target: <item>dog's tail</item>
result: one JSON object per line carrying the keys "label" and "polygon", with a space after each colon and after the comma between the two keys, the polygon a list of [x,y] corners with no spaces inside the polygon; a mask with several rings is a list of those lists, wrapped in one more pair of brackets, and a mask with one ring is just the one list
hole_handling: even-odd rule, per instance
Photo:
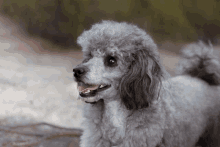
{"label": "dog's tail", "polygon": [[179,63],[179,65],[177,69],[178,74],[186,74],[195,77],[199,78],[207,82],[208,84],[213,85],[220,85],[220,64],[217,58],[217,57],[214,56],[213,52],[213,48],[210,42],[209,46],[205,44],[201,41],[197,42],[199,43],[194,43],[187,46],[182,51],[182,58]]}

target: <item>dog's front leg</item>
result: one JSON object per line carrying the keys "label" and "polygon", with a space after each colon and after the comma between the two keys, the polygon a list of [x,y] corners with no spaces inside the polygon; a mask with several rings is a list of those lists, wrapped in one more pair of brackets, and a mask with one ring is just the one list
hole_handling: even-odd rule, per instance
{"label": "dog's front leg", "polygon": [[100,130],[100,125],[97,124],[92,121],[88,120],[83,124],[88,124],[87,127],[88,125],[87,129],[85,129],[82,136],[81,135],[80,147],[111,147],[110,142],[104,139],[102,135],[101,128]]}
{"label": "dog's front leg", "polygon": [[110,142],[105,140],[100,136],[97,136],[97,134],[93,134],[95,135],[95,139],[94,136],[85,136],[87,137],[82,136],[81,140],[80,147],[111,147]]}
{"label": "dog's front leg", "polygon": [[152,127],[153,128],[138,127],[140,128],[128,129],[130,130],[126,132],[126,135],[121,144],[116,147],[157,147],[155,146],[163,147],[162,143],[161,145],[162,135],[163,137],[161,129],[157,127],[156,128]]}

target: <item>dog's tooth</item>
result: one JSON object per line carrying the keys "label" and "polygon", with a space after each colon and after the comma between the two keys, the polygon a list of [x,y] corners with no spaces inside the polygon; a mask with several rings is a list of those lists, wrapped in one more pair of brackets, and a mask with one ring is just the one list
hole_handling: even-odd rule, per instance
{"label": "dog's tooth", "polygon": [[85,91],[85,93],[90,93],[91,91],[92,90],[89,90]]}
{"label": "dog's tooth", "polygon": [[100,88],[103,88],[104,86],[105,85],[100,85]]}

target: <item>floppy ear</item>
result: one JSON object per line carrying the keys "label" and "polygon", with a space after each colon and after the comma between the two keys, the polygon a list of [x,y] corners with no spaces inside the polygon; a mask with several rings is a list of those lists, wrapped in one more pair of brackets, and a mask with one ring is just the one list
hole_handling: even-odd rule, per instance
{"label": "floppy ear", "polygon": [[125,74],[120,83],[120,94],[122,101],[127,108],[128,109],[138,109],[145,108],[149,106],[153,99],[158,98],[161,82],[163,75],[163,69],[161,65],[159,60],[159,56],[155,52],[151,51],[151,55],[149,54],[147,50],[138,50],[133,56],[134,59],[131,64],[129,68],[127,73]]}

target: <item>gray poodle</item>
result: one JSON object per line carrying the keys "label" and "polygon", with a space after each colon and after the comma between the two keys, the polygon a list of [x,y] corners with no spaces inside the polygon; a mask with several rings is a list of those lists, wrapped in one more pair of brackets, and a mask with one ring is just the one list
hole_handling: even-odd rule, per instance
{"label": "gray poodle", "polygon": [[212,54],[212,47],[204,44],[201,42],[189,45],[183,52],[183,59],[180,63],[179,68],[180,75],[171,79],[161,64],[156,45],[150,36],[143,30],[134,25],[126,23],[120,23],[112,21],[103,21],[92,26],[90,30],[84,31],[77,41],[82,48],[84,56],[84,61],[73,69],[75,80],[78,84],[78,88],[80,92],[79,98],[85,102],[84,115],[85,119],[84,124],[84,132],[81,138],[80,147],[182,147],[205,146],[216,146],[220,145],[220,132],[218,123],[220,115],[220,77],[220,65],[218,61]]}

